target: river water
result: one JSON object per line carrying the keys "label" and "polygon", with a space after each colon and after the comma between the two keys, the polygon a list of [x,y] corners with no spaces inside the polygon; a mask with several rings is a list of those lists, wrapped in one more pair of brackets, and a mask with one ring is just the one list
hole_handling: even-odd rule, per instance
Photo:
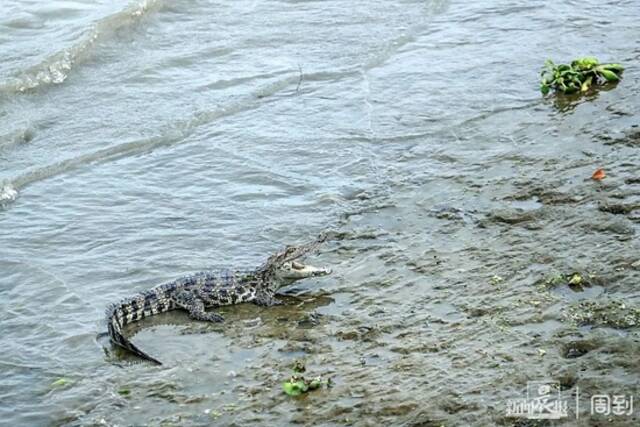
{"label": "river water", "polygon": [[[555,381],[570,404],[568,416],[553,425],[595,425],[606,418],[588,413],[591,394],[640,394],[639,288],[640,162],[640,52],[637,2],[419,1],[209,1],[3,0],[0,17],[0,420],[7,425],[415,425],[530,425],[506,416],[507,400],[524,397],[528,381]],[[165,363],[161,368],[141,363],[113,349],[102,337],[105,306],[121,298],[188,273],[219,267],[252,267],[286,244],[309,241],[325,230],[331,238],[308,262],[332,267],[333,275],[297,283],[284,306],[270,308],[242,305],[224,309],[224,325],[195,324],[180,312],[159,316],[127,330],[136,344]],[[542,98],[537,89],[540,67],[548,57],[560,63],[585,54],[627,66],[622,83],[578,98]],[[304,359],[308,376],[326,375],[334,385],[296,399],[284,395],[281,386],[296,359]],[[611,416],[614,425],[638,425],[635,414]],[[598,166],[608,175],[600,183],[588,179]],[[577,271],[585,283],[577,287],[567,283]]]}

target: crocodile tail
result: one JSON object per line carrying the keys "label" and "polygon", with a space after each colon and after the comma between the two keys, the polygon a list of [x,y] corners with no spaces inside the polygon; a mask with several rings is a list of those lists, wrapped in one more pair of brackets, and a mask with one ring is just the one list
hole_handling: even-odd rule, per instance
{"label": "crocodile tail", "polygon": [[126,318],[123,313],[121,305],[113,304],[108,307],[106,312],[107,316],[108,333],[110,338],[113,343],[125,349],[141,358],[152,362],[158,365],[163,365],[160,361],[149,355],[137,347],[122,334],[122,328],[125,324]]}

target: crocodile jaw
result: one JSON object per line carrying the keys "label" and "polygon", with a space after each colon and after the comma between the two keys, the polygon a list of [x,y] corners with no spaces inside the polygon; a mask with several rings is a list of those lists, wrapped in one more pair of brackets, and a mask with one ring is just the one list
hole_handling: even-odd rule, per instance
{"label": "crocodile jaw", "polygon": [[302,278],[320,276],[331,274],[331,269],[324,267],[315,267],[310,265],[306,265],[295,261],[293,263],[292,261],[293,271],[302,275]]}
{"label": "crocodile jaw", "polygon": [[327,275],[331,273],[331,269],[327,268],[322,268],[304,264],[295,261],[286,263],[276,271],[277,278],[283,281],[290,282],[312,277],[323,276]]}

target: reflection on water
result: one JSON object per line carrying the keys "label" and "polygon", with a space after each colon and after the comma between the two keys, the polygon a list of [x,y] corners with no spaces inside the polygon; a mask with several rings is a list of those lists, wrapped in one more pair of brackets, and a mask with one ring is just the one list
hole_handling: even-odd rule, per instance
{"label": "reflection on water", "polygon": [[551,97],[554,106],[559,112],[566,113],[574,111],[576,107],[582,103],[586,103],[591,102],[598,98],[600,92],[606,92],[615,89],[618,85],[619,82],[614,82],[599,86],[591,87],[586,93],[562,94],[557,94]]}

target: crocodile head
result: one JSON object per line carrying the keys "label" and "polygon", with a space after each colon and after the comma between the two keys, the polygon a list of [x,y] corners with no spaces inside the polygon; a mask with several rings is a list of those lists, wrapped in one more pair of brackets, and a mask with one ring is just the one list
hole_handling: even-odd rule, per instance
{"label": "crocodile head", "polygon": [[272,274],[276,281],[282,284],[288,284],[303,279],[311,277],[327,275],[331,273],[331,269],[311,266],[302,263],[297,260],[317,248],[320,244],[326,240],[326,236],[322,235],[313,242],[299,246],[288,246],[282,251],[271,256],[263,266],[262,269]]}

